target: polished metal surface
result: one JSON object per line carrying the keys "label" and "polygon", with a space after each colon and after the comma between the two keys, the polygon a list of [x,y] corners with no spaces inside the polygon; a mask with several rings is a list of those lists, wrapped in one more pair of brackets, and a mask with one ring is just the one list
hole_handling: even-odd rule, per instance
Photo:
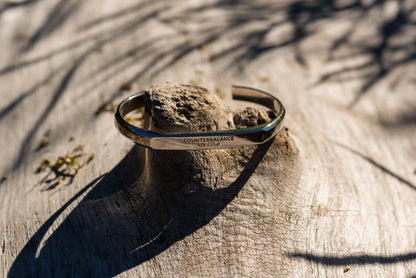
{"label": "polished metal surface", "polygon": [[232,93],[233,99],[248,101],[260,104],[269,108],[276,114],[276,117],[270,121],[259,125],[246,128],[202,133],[193,133],[179,134],[165,133],[147,130],[129,124],[124,118],[125,115],[132,111],[143,107],[145,102],[145,93],[143,92],[134,95],[121,102],[116,111],[115,116],[115,122],[116,126],[121,133],[138,144],[145,147],[158,150],[192,150],[213,149],[228,148],[253,145],[264,143],[274,137],[282,127],[285,114],[285,109],[279,100],[270,94],[256,89],[240,86],[232,86]]}

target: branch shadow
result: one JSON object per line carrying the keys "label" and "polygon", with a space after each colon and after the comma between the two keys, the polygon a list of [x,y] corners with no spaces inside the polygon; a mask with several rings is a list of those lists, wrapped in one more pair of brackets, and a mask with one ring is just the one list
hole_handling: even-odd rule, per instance
{"label": "branch shadow", "polygon": [[5,1],[0,8],[0,16],[5,12],[11,9],[13,9],[21,7],[29,6],[38,2],[40,1],[38,0],[25,0],[21,1]]}
{"label": "branch shadow", "polygon": [[115,12],[111,14],[102,16],[98,18],[89,21],[82,25],[80,28],[81,31],[90,29],[100,25],[101,24],[106,23],[125,16],[136,12],[144,9],[147,7],[151,6],[154,2],[155,1],[147,1],[149,2],[138,3],[140,4],[135,4],[121,10]]}
{"label": "branch shadow", "polygon": [[0,121],[5,117],[12,111],[27,98],[34,94],[44,85],[51,81],[60,70],[48,76],[35,84],[27,90],[23,92],[17,97],[7,105],[7,106],[0,110]]}
{"label": "branch shadow", "polygon": [[[377,84],[395,70],[416,61],[415,44],[391,42],[398,36],[407,36],[406,28],[416,25],[413,17],[414,9],[406,7],[401,0],[397,14],[378,26],[376,36],[380,37],[380,41],[372,45],[364,41],[357,42],[353,40],[355,30],[364,26],[360,18],[364,18],[376,9],[380,9],[387,1],[376,0],[366,7],[359,0],[349,1],[349,5],[340,5],[341,1],[321,0],[316,1],[294,1],[288,4],[277,3],[261,4],[254,1],[221,1],[196,8],[181,10],[175,14],[159,18],[161,13],[170,7],[152,9],[139,18],[129,19],[120,27],[107,29],[30,60],[0,68],[0,75],[8,74],[90,43],[97,37],[101,37],[100,43],[104,45],[131,34],[141,25],[157,18],[162,23],[177,28],[178,34],[185,34],[180,39],[174,40],[168,48],[156,48],[160,40],[145,41],[134,47],[133,53],[122,56],[123,60],[114,59],[112,63],[106,64],[94,75],[106,74],[103,79],[123,73],[125,69],[133,67],[145,56],[151,55],[150,61],[134,72],[130,78],[131,82],[140,80],[147,75],[154,76],[167,70],[196,51],[201,51],[201,46],[210,47],[237,31],[241,31],[238,41],[210,57],[210,62],[232,57],[229,67],[240,67],[280,48],[293,45],[297,62],[306,67],[306,58],[300,44],[319,30],[313,25],[324,20],[335,20],[346,14],[353,15],[357,22],[330,44],[329,61],[341,61],[363,55],[370,56],[370,61],[360,65],[331,72],[321,77],[320,83],[333,81],[355,72],[364,82],[350,106],[354,105]],[[231,201],[248,180],[255,168],[246,168],[238,179],[226,189],[213,192],[204,192],[192,201],[179,205],[169,199],[164,199],[152,188],[141,188],[139,166],[136,160],[138,151],[135,147],[110,173],[88,185],[52,216],[35,234],[19,254],[9,272],[9,277],[24,276],[28,273],[41,276],[52,271],[55,275],[67,273],[77,275],[83,269],[89,269],[91,276],[113,276],[152,258],[210,221]],[[93,47],[78,55],[74,64],[64,76],[48,105],[25,138],[15,162],[15,168],[21,164],[30,148],[34,136],[67,89],[75,73],[93,51]],[[57,32],[63,24],[70,22],[70,17],[78,8],[60,1],[55,8],[59,11],[56,16],[52,13],[45,19],[44,23],[31,37],[24,50],[29,51],[43,39]],[[203,27],[190,31],[177,26],[186,18],[200,24],[207,14],[218,8],[228,11],[225,22],[221,27],[213,20]],[[139,5],[87,21],[79,31],[83,32],[98,27],[102,24],[142,10],[143,6]],[[93,188],[41,247],[42,239],[60,214],[92,187]],[[268,35],[285,23],[289,23],[294,29],[282,40],[268,40]],[[373,165],[415,190],[416,186],[364,155],[356,153]],[[36,85],[0,112],[0,119],[17,107],[22,100],[38,89]],[[217,207],[203,206],[195,210],[195,204],[202,200],[217,200]],[[338,57],[335,51],[347,46],[356,52],[346,57]],[[250,162],[257,166],[266,150],[260,148]],[[254,30],[245,27],[254,22],[263,23],[262,27]],[[402,53],[398,59],[385,60],[388,53]],[[107,219],[100,219],[100,210],[111,216]],[[171,41],[169,35],[161,38],[163,44]],[[146,215],[152,208],[161,215]],[[148,6],[159,1],[144,1],[143,5]],[[89,242],[87,249],[82,249],[84,240]],[[414,113],[405,121],[414,122]],[[124,169],[132,169],[131,165],[138,167],[131,173]],[[135,220],[127,223],[123,219]],[[27,0],[28,4],[37,1]]]}
{"label": "branch shadow", "polygon": [[[31,129],[27,133],[22,143],[18,154],[13,163],[12,170],[18,169],[22,164],[32,147],[33,140],[36,134],[52,110],[56,105],[67,90],[75,74],[78,70],[93,53],[95,53],[96,47],[95,45],[89,47],[76,57],[76,59],[64,75],[55,91],[51,100]],[[145,16],[128,22],[120,27],[117,27],[104,32],[103,37],[99,42],[103,45],[110,43],[124,35],[126,35],[139,27],[142,23],[155,17],[161,11],[161,7],[155,9],[151,9]],[[60,54],[64,52],[69,51],[74,47],[78,47],[87,43],[91,40],[96,40],[95,36],[91,36],[83,40],[79,41],[67,47],[63,47],[51,54],[41,55],[43,56],[28,61],[9,66],[1,70],[0,71],[0,75],[12,72],[12,71],[23,68],[27,65],[40,62],[54,55]],[[25,98],[36,91],[40,87],[36,85],[35,87],[30,89],[29,92],[24,94],[13,102],[1,112],[1,117],[2,117],[14,109]]]}
{"label": "branch shadow", "polygon": [[309,253],[290,253],[288,257],[295,258],[299,258],[323,265],[339,266],[352,265],[377,264],[393,264],[402,262],[406,262],[416,260],[416,253],[412,252],[407,253],[395,255],[396,256],[384,256],[368,255],[346,256],[336,256],[316,255]]}
{"label": "branch shadow", "polygon": [[[376,11],[383,10],[386,0],[376,0],[366,6],[359,0],[349,1],[347,4],[339,0],[331,0],[307,1],[297,0],[283,3],[260,3],[253,1],[220,1],[195,7],[187,7],[165,14],[176,6],[162,1],[145,1],[86,21],[78,30],[81,34],[92,29],[100,29],[104,24],[122,19],[122,26],[108,27],[81,40],[78,39],[58,49],[26,61],[16,63],[0,69],[0,75],[6,74],[71,50],[88,44],[99,38],[103,38],[99,43],[104,46],[124,36],[131,35],[141,26],[155,20],[176,30],[176,39],[170,34],[162,34],[153,40],[143,40],[132,46],[133,52],[119,57],[108,64],[106,62],[97,72],[92,72],[91,76],[103,74],[101,80],[107,80],[109,76],[121,74],[132,68],[137,68],[138,61],[150,56],[149,62],[140,66],[135,73],[130,73],[129,82],[136,82],[146,75],[151,78],[167,70],[194,52],[214,45],[238,32],[236,41],[223,49],[210,55],[209,62],[214,62],[224,58],[230,58],[228,68],[245,69],[244,65],[252,62],[265,54],[284,47],[293,47],[296,61],[303,66],[307,66],[306,60],[307,53],[301,48],[301,43],[321,31],[319,24],[323,22],[342,20],[347,16],[354,20],[347,30],[339,30],[340,35],[331,41],[328,51],[328,62],[341,62],[365,55],[369,60],[360,65],[346,67],[323,74],[317,84],[348,79],[352,72],[357,75],[351,79],[363,80],[363,84],[350,104],[351,108],[377,84],[398,68],[414,63],[416,59],[415,42],[411,43],[403,39],[409,37],[408,29],[416,27],[414,16],[416,9],[403,0],[397,0],[399,8],[393,17],[374,23],[377,27],[373,37],[378,40],[374,42],[353,39],[357,31],[368,27],[366,20]],[[69,17],[78,8],[79,2],[69,3],[59,1],[51,11],[42,26],[33,34],[25,48],[30,49],[42,39],[56,31],[58,27],[68,21]],[[282,37],[270,39],[270,35],[284,24],[291,26],[291,31]],[[220,25],[209,14],[220,9],[225,12],[223,16],[224,23]],[[348,47],[350,53],[344,57],[336,56],[337,50]],[[188,29],[183,21],[188,21],[199,26],[193,30]],[[251,28],[251,24],[261,24],[261,27]],[[169,47],[159,47],[166,44]]]}
{"label": "branch shadow", "polygon": [[[304,252],[290,252],[287,256],[291,258],[296,258],[306,260],[317,264],[331,266],[365,265],[366,264],[392,264],[416,260],[416,252],[410,252],[391,256],[369,255],[368,254],[348,256],[324,255],[320,255]],[[388,175],[396,179],[400,182],[412,189],[416,191],[416,186],[409,181],[401,177],[376,161],[349,147],[334,141],[331,142],[338,146],[356,155],[357,155]]]}
{"label": "branch shadow", "polygon": [[[13,165],[14,171],[21,165],[31,147],[32,140],[52,109],[57,103],[66,90],[75,71],[84,64],[84,60],[95,51],[97,44],[104,47],[122,40],[127,36],[135,36],[140,27],[154,21],[167,26],[176,31],[158,34],[154,37],[142,39],[133,43],[128,53],[113,53],[114,58],[104,62],[96,69],[91,70],[79,84],[85,88],[85,95],[94,92],[108,85],[107,81],[123,75],[124,83],[132,83],[154,78],[167,71],[196,52],[207,51],[202,49],[215,48],[230,36],[237,39],[219,51],[215,50],[204,58],[213,63],[225,58],[228,64],[224,70],[244,70],[246,65],[273,51],[287,47],[292,47],[296,61],[306,67],[308,54],[301,47],[304,41],[320,31],[320,23],[341,20],[347,16],[354,19],[354,23],[331,42],[328,52],[328,61],[343,63],[346,60],[365,55],[369,58],[361,65],[349,66],[324,74],[318,84],[340,80],[355,79],[363,80],[363,84],[349,106],[353,106],[378,83],[385,79],[394,71],[416,61],[416,43],[398,39],[407,38],[408,29],[416,27],[414,16],[416,9],[409,6],[405,0],[397,0],[399,9],[393,17],[378,22],[374,38],[378,38],[377,42],[358,41],[354,39],[356,31],[366,27],[365,18],[384,7],[386,0],[375,0],[369,5],[365,5],[359,0],[350,1],[346,4],[338,0],[301,1],[262,3],[251,1],[220,1],[195,7],[185,6],[176,10],[174,4],[158,0],[154,1],[147,0],[135,5],[87,20],[78,30],[82,34],[87,31],[85,38],[77,38],[67,44],[47,53],[22,61],[15,62],[0,69],[0,76],[9,74],[44,61],[53,57],[84,48],[76,56],[74,66],[62,80],[46,110],[41,112],[40,118],[27,133]],[[62,25],[71,23],[71,17],[80,6],[79,1],[66,2],[61,0],[52,8],[43,25],[33,34],[25,47],[28,51],[45,38],[58,32]],[[36,90],[35,86],[30,92],[25,92],[0,113],[0,118],[17,107],[22,100]],[[114,101],[120,94],[120,89],[106,89],[104,98],[107,103]],[[284,24],[291,26],[291,31],[283,37],[275,38],[270,35]],[[219,10],[224,11],[221,24],[212,18],[211,13]],[[343,48],[348,48],[350,53],[344,57],[339,57],[336,52]],[[189,29],[183,21],[190,21],[198,27]],[[116,20],[121,24],[109,25]],[[71,55],[64,59],[71,62]],[[253,29],[253,24],[261,25]],[[413,113],[408,120],[413,121]]]}
{"label": "branch shadow", "polygon": [[[13,166],[14,170],[18,168],[22,163],[26,157],[32,146],[32,143],[35,135],[52,110],[66,91],[68,86],[76,72],[79,68],[84,62],[87,58],[89,53],[88,52],[78,58],[65,74],[61,80],[59,84],[47,106],[36,122],[33,126],[27,133],[20,148],[18,155],[15,160]],[[10,108],[9,111],[5,110],[10,113]]]}
{"label": "branch shadow", "polygon": [[388,120],[388,121],[384,120],[380,120],[380,123],[383,127],[388,128],[411,128],[411,127],[416,125],[416,107],[414,107],[408,111],[403,111],[394,117]]}
{"label": "branch shadow", "polygon": [[[331,0],[321,0],[319,1],[294,1],[287,3],[271,3],[265,4],[246,1],[219,1],[194,8],[188,8],[173,15],[161,17],[159,21],[176,29],[178,33],[184,35],[182,40],[169,40],[170,47],[165,49],[157,49],[157,41],[148,45],[141,44],[135,48],[140,50],[135,58],[125,65],[126,68],[134,67],[136,61],[150,54],[145,50],[150,48],[153,58],[130,78],[128,82],[134,82],[143,78],[146,74],[151,77],[158,75],[196,51],[213,46],[238,31],[238,40],[220,51],[210,55],[209,61],[213,62],[226,58],[230,59],[227,70],[233,67],[243,71],[246,64],[252,62],[267,53],[289,46],[293,48],[296,61],[303,66],[307,67],[306,58],[307,54],[302,50],[301,43],[310,38],[315,34],[321,32],[319,23],[342,20],[348,16],[355,20],[345,31],[340,30],[340,35],[329,42],[328,61],[337,63],[363,56],[367,56],[367,60],[362,64],[346,67],[325,73],[317,83],[329,82],[352,79],[361,80],[362,84],[348,107],[352,108],[366,94],[374,87],[398,69],[414,63],[416,59],[415,42],[409,43],[409,29],[416,27],[416,21],[413,19],[416,7],[410,7],[405,0],[398,0],[398,9],[394,16],[374,23],[377,27],[374,35],[375,41],[356,40],[357,30],[371,28],[370,24],[363,22],[376,12],[383,10],[386,4],[386,0],[376,0],[366,6],[360,0],[350,1],[346,4],[341,1]],[[216,21],[207,20],[207,14],[218,9],[226,11],[225,21],[223,25],[217,26]],[[270,35],[284,24],[289,24],[292,28],[288,35],[277,39],[270,39]],[[180,24],[185,19],[201,26],[191,32]],[[339,57],[336,52],[343,48],[348,48],[349,54],[344,57]],[[253,29],[249,26],[255,23],[261,23],[262,27]],[[93,22],[99,24],[106,20],[105,17]],[[118,17],[117,13],[106,18]],[[124,70],[119,68],[112,73]],[[111,67],[102,67],[108,71]],[[393,87],[398,82],[392,82]],[[354,77],[349,78],[353,72]]]}
{"label": "branch shadow", "polygon": [[[273,139],[257,148],[241,173],[234,182],[224,188],[213,191],[207,188],[187,196],[185,200],[178,201],[173,199],[171,192],[163,192],[162,189],[146,183],[145,170],[146,150],[136,145],[117,166],[103,177],[99,177],[86,186],[46,221],[32,237],[18,255],[8,273],[8,277],[18,277],[27,276],[44,277],[67,276],[112,277],[147,261],[166,250],[176,242],[181,240],[207,224],[215,217],[235,198],[259,165],[271,144]],[[44,238],[62,212],[86,192],[92,188],[51,235],[48,239]]]}
{"label": "branch shadow", "polygon": [[71,15],[77,11],[81,6],[82,2],[78,1],[64,0],[60,0],[49,12],[44,22],[38,29],[29,39],[26,45],[23,47],[22,52],[26,52],[32,49],[41,39],[45,38],[50,35],[56,31],[69,19]]}
{"label": "branch shadow", "polygon": [[[89,44],[97,42],[103,46],[125,35],[131,34],[142,24],[157,17],[162,8],[158,7],[142,13],[142,8],[149,6],[151,8],[158,5],[151,5],[151,2],[132,7],[127,13],[135,13],[138,15],[135,19],[126,21],[120,26],[106,28],[105,30],[100,30],[81,38],[76,39],[51,51],[26,60],[13,63],[0,68],[0,76],[6,75],[33,65],[43,62],[56,56],[61,55],[76,49],[87,46],[88,50],[95,49],[96,46],[89,47]],[[81,8],[81,4],[75,2],[68,8],[66,7],[60,8],[60,5],[69,5],[66,3],[58,4],[54,9],[70,9],[69,12],[59,10],[59,14],[64,13],[66,17],[56,16],[51,10],[50,14],[52,18],[46,18],[44,24],[30,37],[28,42],[23,48],[24,51],[29,51],[36,44],[48,36],[56,32],[58,28],[66,22],[70,22],[70,18],[77,10]],[[110,15],[87,23],[78,30],[81,33],[91,28],[99,23],[103,23],[114,18]],[[77,56],[82,56],[82,53]],[[113,17],[120,17],[118,15]],[[56,21],[58,23],[52,23]],[[126,12],[125,10],[122,15]]]}
{"label": "branch shadow", "polygon": [[[398,69],[416,62],[415,41],[410,39],[412,37],[410,30],[416,28],[416,20],[414,20],[414,14],[416,10],[415,2],[410,7],[405,0],[392,1],[398,5],[398,9],[392,17],[373,23],[377,26],[372,40],[366,40],[354,41],[354,36],[357,32],[358,28],[372,28],[364,23],[374,11],[382,12],[388,2],[384,0],[375,0],[372,4],[365,6],[358,0],[350,4],[347,10],[354,15],[355,21],[337,40],[333,41],[329,51],[328,62],[343,62],[364,56],[368,58],[366,61],[355,66],[349,67],[344,67],[339,70],[335,70],[323,75],[317,84],[326,82],[344,80],[354,72],[357,76],[350,79],[357,79],[363,81],[355,96],[349,104],[349,108],[355,106],[363,96],[370,92],[370,90]],[[335,52],[342,47],[349,47],[349,53],[343,57],[336,57]],[[396,81],[391,82],[392,87],[398,86]]]}
{"label": "branch shadow", "polygon": [[332,141],[337,146],[349,151],[354,154],[360,157],[366,161],[386,174],[394,178],[403,184],[414,190],[416,190],[416,185],[405,179],[399,175],[395,173],[386,167],[379,163],[373,159],[345,145]]}

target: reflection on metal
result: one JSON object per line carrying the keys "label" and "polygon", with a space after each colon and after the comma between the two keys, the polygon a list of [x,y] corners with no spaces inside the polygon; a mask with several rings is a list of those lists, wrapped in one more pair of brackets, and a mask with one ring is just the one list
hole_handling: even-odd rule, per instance
{"label": "reflection on metal", "polygon": [[200,133],[165,133],[142,129],[127,122],[124,118],[128,113],[144,106],[145,100],[145,93],[143,92],[133,95],[121,102],[116,111],[115,116],[115,122],[116,126],[121,133],[135,142],[140,145],[148,148],[160,150],[190,150],[213,149],[228,148],[254,145],[263,143],[274,137],[282,127],[285,114],[285,110],[281,102],[276,98],[270,94],[256,89],[240,86],[232,86],[232,93],[233,99],[254,102],[270,108],[277,116],[270,121],[260,125],[239,129]]}

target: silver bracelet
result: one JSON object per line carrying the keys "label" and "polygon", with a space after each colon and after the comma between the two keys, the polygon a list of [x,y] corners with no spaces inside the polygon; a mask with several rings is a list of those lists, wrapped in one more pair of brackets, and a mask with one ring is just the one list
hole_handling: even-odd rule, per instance
{"label": "silver bracelet", "polygon": [[229,148],[253,145],[264,143],[274,137],[282,127],[285,114],[285,108],[279,100],[270,94],[256,89],[240,86],[232,86],[232,95],[233,99],[253,102],[264,106],[270,109],[275,113],[276,117],[270,121],[262,124],[245,128],[220,131],[215,131],[203,133],[194,133],[172,134],[153,131],[140,128],[127,122],[123,117],[131,111],[144,107],[145,103],[145,93],[143,92],[133,95],[129,97],[120,103],[115,113],[115,122],[116,126],[121,133],[132,140],[139,145],[156,150],[195,150],[212,149]]}

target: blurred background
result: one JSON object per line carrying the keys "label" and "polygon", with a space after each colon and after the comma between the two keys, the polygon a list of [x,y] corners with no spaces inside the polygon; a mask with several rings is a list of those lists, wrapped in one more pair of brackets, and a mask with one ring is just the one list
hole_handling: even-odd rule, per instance
{"label": "blurred background", "polygon": [[[104,106],[154,83],[169,81],[205,86],[223,96],[227,95],[231,84],[248,85],[279,93],[289,107],[293,105],[299,107],[298,98],[321,98],[359,114],[362,110],[381,125],[394,126],[398,129],[414,126],[416,119],[415,71],[416,49],[416,7],[414,1],[358,0],[275,1],[132,1],[28,0],[24,1],[2,1],[0,8],[0,88],[2,97],[0,101],[1,146],[10,146],[2,149],[2,157],[8,157],[0,162],[0,168],[4,173],[20,166],[48,128],[55,130],[49,142],[53,143],[61,136],[68,137],[88,133],[99,119]],[[370,109],[355,108],[370,103]]]}

